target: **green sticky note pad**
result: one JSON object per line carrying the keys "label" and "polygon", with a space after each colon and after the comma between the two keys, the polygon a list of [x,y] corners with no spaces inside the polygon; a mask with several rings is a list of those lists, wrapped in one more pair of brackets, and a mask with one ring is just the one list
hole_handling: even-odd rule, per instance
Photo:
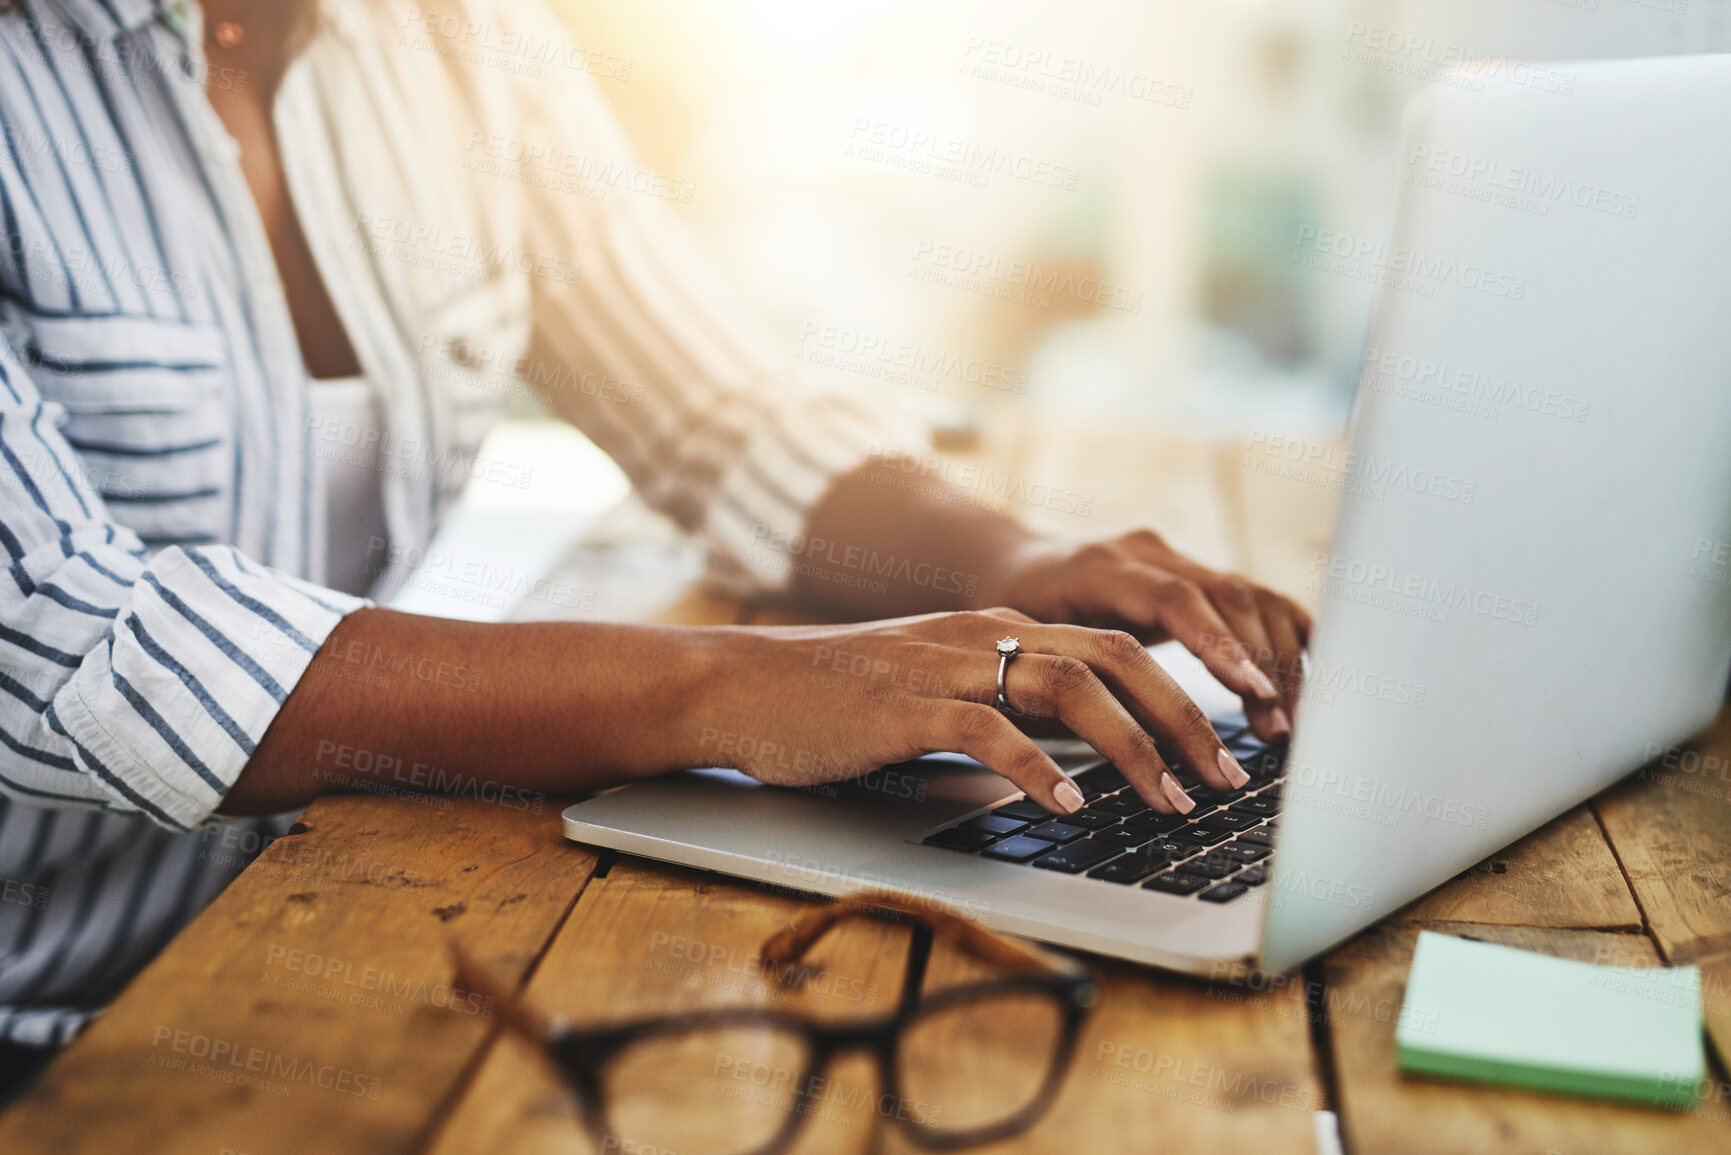
{"label": "green sticky note pad", "polygon": [[1404,1072],[1521,1086],[1559,1093],[1618,1098],[1675,1107],[1692,1105],[1705,1072],[1699,973],[1696,967],[1662,968],[1605,967],[1424,931],[1419,937],[1397,1030],[1397,1065]]}

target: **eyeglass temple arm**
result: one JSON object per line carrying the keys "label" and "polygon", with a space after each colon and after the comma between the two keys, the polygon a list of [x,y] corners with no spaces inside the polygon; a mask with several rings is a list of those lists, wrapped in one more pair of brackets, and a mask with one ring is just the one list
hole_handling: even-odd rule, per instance
{"label": "eyeglass temple arm", "polygon": [[453,939],[448,946],[455,965],[453,986],[480,994],[492,1002],[497,1015],[508,1027],[536,1042],[547,1043],[559,1033],[560,1023],[534,1009],[528,1001],[495,977],[492,973],[480,965],[459,942]]}
{"label": "eyeglass temple arm", "polygon": [[846,896],[830,904],[805,911],[765,942],[760,952],[767,961],[789,963],[801,959],[819,939],[840,922],[875,911],[893,911],[921,921],[937,934],[948,938],[965,953],[982,962],[1012,970],[1063,973],[1066,969],[1061,963],[1013,939],[1000,936],[945,910],[917,905],[888,892],[869,891]]}

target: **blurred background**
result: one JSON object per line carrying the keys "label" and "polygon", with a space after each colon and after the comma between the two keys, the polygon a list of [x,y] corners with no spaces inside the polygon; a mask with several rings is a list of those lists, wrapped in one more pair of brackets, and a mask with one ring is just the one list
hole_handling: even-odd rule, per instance
{"label": "blurred background", "polygon": [[[1405,100],[1428,85],[1451,84],[1485,92],[1523,83],[1566,98],[1573,61],[1607,57],[1731,51],[1731,0],[631,0],[548,0],[571,29],[656,186],[767,325],[768,347],[793,371],[883,403],[916,407],[960,435],[1014,413],[1037,429],[1059,421],[1164,435],[1240,439],[1250,431],[1327,440],[1345,425],[1375,286],[1303,267],[1295,240],[1305,226],[1381,241],[1402,175],[1397,139]],[[533,491],[466,494],[459,523],[501,526],[526,503],[539,524],[587,522],[629,489],[622,474],[572,430],[552,430],[520,412],[482,452],[534,465]],[[404,608],[464,615],[461,605],[436,598]]]}
{"label": "blurred background", "polygon": [[1248,423],[1338,425],[1346,414],[1374,289],[1294,265],[1294,235],[1305,224],[1381,239],[1400,175],[1397,136],[1404,99],[1462,60],[1473,88],[1525,82],[1567,88],[1566,66],[1535,73],[1504,68],[1498,58],[1561,60],[1731,50],[1731,0],[632,0],[552,0],[584,48],[626,64],[596,72],[645,165],[679,184],[675,208],[758,308],[791,364],[853,391],[885,390],[906,402],[978,410],[1008,406],[1230,434]]}

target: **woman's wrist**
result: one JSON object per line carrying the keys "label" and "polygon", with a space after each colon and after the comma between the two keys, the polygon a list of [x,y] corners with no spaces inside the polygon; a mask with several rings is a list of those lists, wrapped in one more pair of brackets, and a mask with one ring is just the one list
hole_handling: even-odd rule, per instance
{"label": "woman's wrist", "polygon": [[643,626],[642,645],[620,656],[608,675],[632,686],[625,708],[634,716],[609,730],[631,744],[615,753],[623,770],[634,778],[645,778],[676,770],[716,764],[714,750],[720,731],[733,711],[728,702],[741,680],[739,654],[747,629],[736,627],[681,626]]}
{"label": "woman's wrist", "polygon": [[990,560],[980,567],[984,572],[967,608],[972,610],[1011,607],[1046,620],[1053,620],[1050,607],[1042,603],[1049,600],[1039,596],[1042,575],[1059,571],[1073,551],[1074,547],[1023,529],[1019,535],[1004,535]]}

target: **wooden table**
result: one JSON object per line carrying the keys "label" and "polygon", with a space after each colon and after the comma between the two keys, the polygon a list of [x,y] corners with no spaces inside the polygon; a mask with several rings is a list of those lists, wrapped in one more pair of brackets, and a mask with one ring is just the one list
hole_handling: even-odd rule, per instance
{"label": "wooden table", "polygon": [[[700,1005],[778,1002],[841,1018],[893,1005],[909,943],[905,928],[878,922],[850,925],[818,956],[835,981],[801,996],[770,988],[751,976],[758,944],[805,903],[800,897],[568,844],[558,836],[559,799],[532,811],[476,800],[344,796],[322,798],[136,980],[116,1003],[0,1121],[0,1152],[437,1153],[587,1151],[570,1106],[539,1057],[463,995],[452,1010],[446,943],[454,935],[543,1006],[584,1022]],[[1335,1110],[1351,1155],[1508,1151],[1537,1155],[1731,1151],[1731,1115],[1723,1085],[1731,1021],[1731,721],[1727,716],[1701,746],[1705,760],[1645,771],[1506,850],[1274,989],[1238,990],[1101,961],[1105,993],[1056,1108],[1032,1133],[994,1150],[1097,1153],[1312,1152],[1315,1109]],[[1416,931],[1424,925],[1573,958],[1637,965],[1704,965],[1716,1080],[1692,1113],[1680,1114],[1398,1077],[1392,1065],[1394,1023]],[[1082,537],[1150,523],[1193,554],[1306,598],[1313,552],[1323,547],[1336,493],[1313,476],[1285,477],[1273,456],[1244,445],[1163,442],[1132,431],[1070,431],[999,424],[976,457],[996,474],[1086,495],[1089,516],[1025,503],[1018,512],[1053,531]],[[858,1106],[829,1113],[805,1131],[801,1152],[903,1150]],[[738,604],[696,589],[666,600],[662,620],[730,620]],[[939,944],[927,983],[953,982],[968,966]],[[866,1087],[870,1069],[855,1064],[834,1072],[845,1087]]]}

